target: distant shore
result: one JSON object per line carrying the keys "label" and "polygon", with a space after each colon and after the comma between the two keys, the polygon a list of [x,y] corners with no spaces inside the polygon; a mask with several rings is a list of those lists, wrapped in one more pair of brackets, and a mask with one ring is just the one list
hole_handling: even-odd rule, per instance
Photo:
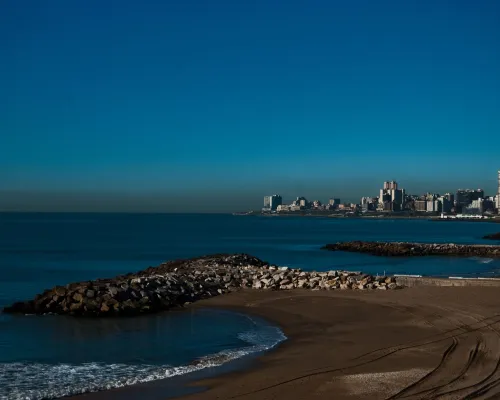
{"label": "distant shore", "polygon": [[233,215],[248,216],[277,217],[319,217],[328,218],[351,219],[356,219],[401,220],[405,219],[416,220],[424,220],[444,222],[481,222],[500,223],[500,215],[498,216],[494,215],[490,217],[481,219],[475,218],[441,218],[439,215],[435,214],[416,215],[391,213],[369,214],[358,214],[336,213],[329,211],[298,211],[294,212],[264,213],[259,212],[243,213],[233,213]]}

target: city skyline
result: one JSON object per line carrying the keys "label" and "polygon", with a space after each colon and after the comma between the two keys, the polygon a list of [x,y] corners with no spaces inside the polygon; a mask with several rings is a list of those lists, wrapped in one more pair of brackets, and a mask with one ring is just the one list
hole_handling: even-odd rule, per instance
{"label": "city skyline", "polygon": [[500,52],[500,2],[487,0],[479,3],[461,1],[405,2],[393,0],[347,2],[315,0],[308,2],[288,1],[167,1],[47,2],[4,0],[0,7],[0,35],[13,40],[1,40],[0,87],[0,210],[59,211],[222,212],[260,208],[259,194],[279,192],[284,198],[298,194],[327,199],[331,194],[350,201],[379,191],[378,182],[397,177],[409,192],[450,191],[460,187],[481,187],[491,194],[495,189],[500,139]]}
{"label": "city skyline", "polygon": [[[461,190],[480,190],[484,192],[485,197],[494,197],[500,194],[500,169],[497,172],[497,179],[495,182],[496,186],[489,191],[479,186],[458,187],[447,190],[427,190],[416,192],[407,189],[401,181],[392,179],[383,181],[378,190],[375,194],[371,193],[364,194],[358,198],[353,198],[352,195],[342,199],[342,203],[354,203],[359,202],[359,199],[365,197],[380,198],[381,191],[402,189],[403,191],[402,195],[419,196],[431,193],[443,195],[450,193],[455,193]],[[324,204],[328,203],[329,200],[333,198],[340,198],[334,193],[326,197],[311,197],[304,193],[299,193],[295,195],[288,196],[284,196],[280,193],[276,191],[275,195],[279,195],[284,200],[292,200],[299,197],[307,198],[308,201],[320,201]]]}
{"label": "city skyline", "polygon": [[[13,194],[0,190],[0,212],[24,212],[138,212],[142,213],[153,212],[195,212],[231,212],[261,208],[262,200],[253,190],[249,190],[240,192],[241,200],[235,205],[232,198],[226,202],[220,200],[214,192],[204,200],[216,203],[220,205],[212,210],[206,210],[200,209],[200,204],[204,199],[197,197],[196,191],[191,191],[187,197],[183,194],[163,193],[159,191],[140,195],[129,192],[109,192],[99,195],[84,192],[68,193],[60,192],[55,195],[51,193],[38,192],[34,202],[30,193],[21,191]],[[318,187],[311,191],[301,190],[296,192],[284,193],[278,190],[268,189],[263,193],[280,194],[284,202],[292,201],[298,197],[303,196],[310,201],[319,200],[325,205],[331,197],[340,198],[343,203],[359,203],[362,197],[378,197],[381,189],[387,180],[371,182],[364,188],[359,186],[353,192],[345,189],[348,185],[344,185],[344,190],[328,190],[327,185]],[[442,195],[448,192],[453,193],[460,189],[483,189],[486,196],[494,196],[499,193],[498,184],[500,177],[497,173],[493,174],[494,178],[489,180],[489,185],[482,187],[478,185],[462,185],[444,190],[432,190],[440,185],[426,187],[425,182],[419,184],[422,190],[418,191],[409,189],[403,180],[390,179],[403,187],[408,195],[422,195],[428,193],[438,193]],[[174,207],[164,205],[175,196],[180,206]],[[324,194],[320,196],[309,195],[310,192]],[[300,185],[299,187],[306,187],[309,185]]]}

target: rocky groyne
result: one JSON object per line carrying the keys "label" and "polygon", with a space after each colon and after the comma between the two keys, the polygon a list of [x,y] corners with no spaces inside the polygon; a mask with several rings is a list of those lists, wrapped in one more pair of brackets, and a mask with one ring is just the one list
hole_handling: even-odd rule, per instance
{"label": "rocky groyne", "polygon": [[65,314],[77,316],[91,316],[98,317],[132,315],[151,313],[177,308],[201,299],[207,298],[238,290],[248,289],[289,290],[298,288],[316,290],[388,290],[400,288],[393,277],[382,277],[343,271],[312,272],[271,265],[257,258],[244,254],[207,256],[194,259],[172,261],[135,273],[107,279],[74,283],[49,289],[29,301],[17,302],[3,310],[7,313],[36,314]]}
{"label": "rocky groyne", "polygon": [[323,249],[333,251],[341,251],[361,253],[366,253],[378,256],[395,256],[399,257],[416,256],[437,256],[488,257],[500,257],[500,246],[488,245],[463,245],[450,243],[446,244],[435,244],[402,242],[379,242],[357,241],[351,241],[324,245]]}
{"label": "rocky groyne", "polygon": [[500,241],[500,232],[498,233],[489,234],[484,236],[483,235],[483,239],[493,240],[497,240]]}

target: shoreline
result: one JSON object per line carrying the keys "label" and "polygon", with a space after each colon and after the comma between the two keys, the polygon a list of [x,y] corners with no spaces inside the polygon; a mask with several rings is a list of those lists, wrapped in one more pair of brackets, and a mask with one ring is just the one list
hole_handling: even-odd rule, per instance
{"label": "shoreline", "polygon": [[357,215],[348,215],[340,213],[328,212],[317,212],[307,213],[303,211],[298,212],[280,212],[272,214],[268,213],[236,214],[238,216],[250,216],[273,217],[319,217],[337,219],[354,219],[377,220],[425,220],[431,222],[481,222],[500,223],[500,215],[493,215],[486,218],[441,218],[438,214],[420,215],[404,215],[391,214]]}
{"label": "shoreline", "polygon": [[[418,392],[434,390],[437,395],[457,390],[461,398],[481,388],[490,395],[500,393],[498,386],[489,387],[488,383],[500,378],[500,373],[494,367],[499,360],[500,346],[500,316],[498,312],[498,289],[494,287],[454,287],[420,286],[398,291],[372,292],[368,291],[317,291],[299,290],[286,292],[274,291],[242,291],[201,301],[188,306],[196,309],[209,308],[239,312],[265,319],[282,330],[288,339],[271,350],[256,357],[241,369],[221,372],[215,375],[198,379],[194,376],[186,376],[186,388],[198,391],[178,397],[183,400],[208,400],[238,398],[248,400],[285,398],[289,400],[334,398],[339,399],[381,399],[401,392],[413,399],[421,398]],[[112,396],[110,391],[73,397],[77,399],[93,400],[127,398],[127,393],[138,389],[132,386],[116,390],[119,397]],[[473,354],[478,345],[481,350],[478,354],[478,362],[467,364],[467,354]],[[168,398],[160,383],[154,396],[146,398]],[[158,383],[152,382],[140,386],[144,388]],[[457,378],[466,366],[469,371]]]}
{"label": "shoreline", "polygon": [[[127,400],[160,399],[164,400],[177,399],[190,395],[196,395],[209,389],[205,386],[198,383],[235,373],[241,373],[257,365],[261,357],[270,352],[275,351],[284,343],[288,342],[288,337],[284,336],[284,339],[267,349],[250,352],[217,365],[207,365],[200,369],[161,379],[154,379],[148,382],[144,382],[85,393],[68,395],[56,398],[63,400]],[[278,329],[280,333],[284,335],[282,329],[275,323],[257,313],[249,312],[243,307],[231,307],[204,305],[197,307],[193,305],[175,312],[187,313],[193,310],[219,312],[229,312],[256,318],[268,326]],[[187,363],[173,368],[181,368],[196,364],[199,359],[194,359]],[[202,357],[217,358],[220,352]],[[248,349],[256,346],[251,344]],[[236,347],[235,352],[241,349]]]}

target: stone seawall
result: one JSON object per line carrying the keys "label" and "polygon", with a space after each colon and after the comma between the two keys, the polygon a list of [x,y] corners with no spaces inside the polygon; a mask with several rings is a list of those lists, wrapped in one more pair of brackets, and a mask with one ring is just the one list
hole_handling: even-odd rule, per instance
{"label": "stone seawall", "polygon": [[316,290],[387,290],[400,288],[393,277],[382,277],[343,271],[313,272],[270,265],[257,258],[244,254],[207,256],[194,259],[172,261],[135,273],[108,279],[74,283],[49,289],[38,295],[34,299],[15,303],[2,311],[6,313],[37,314],[66,314],[76,316],[89,316],[100,317],[145,314],[157,312],[183,306],[192,302],[233,291],[245,289],[289,290],[298,288]]}
{"label": "stone seawall", "polygon": [[326,245],[321,249],[333,251],[341,251],[363,253],[379,256],[395,256],[399,257],[418,256],[437,256],[486,257],[500,257],[500,246],[490,245],[462,245],[450,243],[446,244],[435,244],[402,242],[376,242],[354,241],[348,242],[340,242]]}
{"label": "stone seawall", "polygon": [[400,276],[396,276],[395,280],[398,286],[405,287],[433,286],[450,287],[450,286],[457,287],[471,286],[494,287],[500,287],[500,278],[486,278],[482,279],[472,278],[444,278],[422,277]]}

